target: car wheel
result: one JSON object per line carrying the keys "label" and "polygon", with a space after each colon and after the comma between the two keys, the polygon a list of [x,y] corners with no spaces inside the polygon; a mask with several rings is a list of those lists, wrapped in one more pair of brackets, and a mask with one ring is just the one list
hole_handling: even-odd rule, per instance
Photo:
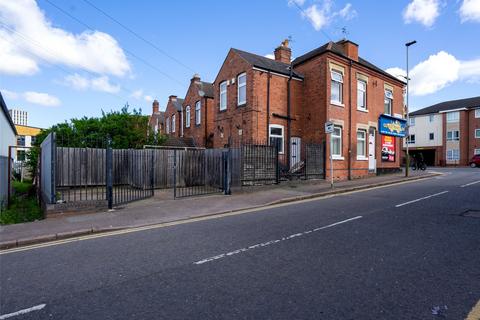
{"label": "car wheel", "polygon": [[476,167],[476,164],[472,162],[470,165],[473,169],[474,168]]}

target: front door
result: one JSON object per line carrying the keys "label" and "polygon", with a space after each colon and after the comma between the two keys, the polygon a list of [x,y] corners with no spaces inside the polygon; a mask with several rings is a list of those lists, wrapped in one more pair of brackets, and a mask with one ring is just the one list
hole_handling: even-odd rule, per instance
{"label": "front door", "polygon": [[300,153],[301,151],[301,138],[299,137],[293,137],[291,138],[290,147],[290,166],[293,167],[299,162],[301,161]]}
{"label": "front door", "polygon": [[375,130],[374,128],[370,128],[369,132],[369,136],[368,143],[369,143],[368,148],[368,155],[369,171],[372,172],[376,172],[376,166],[375,147]]}

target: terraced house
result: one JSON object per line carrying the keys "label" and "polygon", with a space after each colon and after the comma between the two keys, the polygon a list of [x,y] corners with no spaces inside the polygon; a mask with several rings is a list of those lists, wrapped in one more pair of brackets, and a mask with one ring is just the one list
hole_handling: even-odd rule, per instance
{"label": "terraced house", "polygon": [[[301,155],[306,146],[313,143],[323,145],[323,158],[332,153],[334,174],[335,179],[351,179],[386,172],[399,170],[401,142],[405,127],[403,93],[404,83],[358,55],[358,45],[348,40],[327,43],[293,60],[289,43],[286,39],[274,51],[274,59],[237,49],[230,49],[211,87],[213,95],[205,97],[205,106],[200,109],[206,114],[204,131],[205,144],[201,143],[201,136],[192,129],[192,106],[198,99],[198,88],[189,89],[185,102],[171,95],[165,114],[166,131],[171,135],[194,137],[199,145],[218,148],[249,142],[260,142],[277,145],[282,164],[288,168],[292,168],[302,161]],[[331,146],[323,125],[328,121],[334,122]],[[329,178],[329,162],[323,161],[325,177]],[[201,83],[199,78],[193,77],[190,84]],[[188,120],[183,120],[188,111]],[[209,89],[209,83],[202,83]]]}

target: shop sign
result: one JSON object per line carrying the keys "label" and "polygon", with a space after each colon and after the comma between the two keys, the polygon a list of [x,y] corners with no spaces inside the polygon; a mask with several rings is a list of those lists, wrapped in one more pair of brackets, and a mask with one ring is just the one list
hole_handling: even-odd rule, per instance
{"label": "shop sign", "polygon": [[395,162],[395,137],[382,135],[381,138],[381,144],[382,148],[381,153],[381,157],[382,161],[387,162]]}
{"label": "shop sign", "polygon": [[399,137],[405,137],[406,133],[406,120],[394,117],[387,115],[381,115],[379,118],[379,132],[381,135],[385,135]]}

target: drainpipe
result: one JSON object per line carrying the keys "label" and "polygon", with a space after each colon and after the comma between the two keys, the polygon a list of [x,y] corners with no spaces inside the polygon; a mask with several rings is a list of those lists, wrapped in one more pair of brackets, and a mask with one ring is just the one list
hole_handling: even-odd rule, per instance
{"label": "drainpipe", "polygon": [[267,141],[269,141],[269,137],[270,133],[269,131],[270,119],[270,81],[271,75],[270,71],[268,71],[267,76],[267,95],[266,110],[267,114],[266,119],[266,127],[267,137]]}
{"label": "drainpipe", "polygon": [[348,122],[349,120],[348,151],[348,180],[352,180],[352,173],[351,175],[352,167],[352,97],[352,76],[351,78],[352,70],[352,60],[349,60],[349,118]]}
{"label": "drainpipe", "polygon": [[204,97],[204,106],[205,104],[204,112],[205,116],[204,117],[204,137],[204,144],[205,148],[207,147],[208,131],[207,125],[208,123],[208,114],[207,99],[208,98]]}
{"label": "drainpipe", "polygon": [[291,127],[291,104],[290,100],[291,90],[291,82],[293,74],[293,66],[291,62],[290,65],[290,71],[287,88],[287,166],[289,170],[291,165],[290,160],[290,153]]}

